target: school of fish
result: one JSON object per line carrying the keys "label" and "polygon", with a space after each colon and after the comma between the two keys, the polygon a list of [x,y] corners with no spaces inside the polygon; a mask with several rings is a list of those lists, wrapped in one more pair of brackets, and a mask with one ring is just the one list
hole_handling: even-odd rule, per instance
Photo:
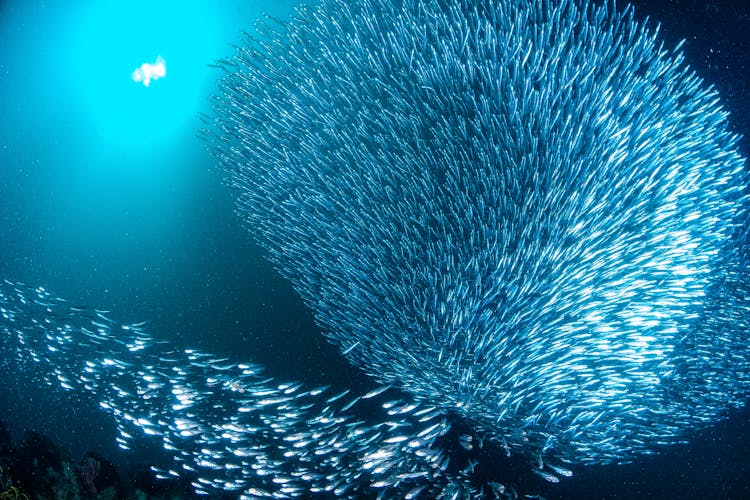
{"label": "school of fish", "polygon": [[[14,369],[40,370],[45,380],[64,389],[89,391],[117,419],[120,445],[127,449],[138,432],[158,437],[175,462],[154,472],[165,477],[194,474],[197,492],[236,491],[247,497],[285,498],[315,494],[419,498],[513,497],[513,490],[495,482],[479,485],[473,478],[476,460],[456,468],[444,441],[455,417],[473,429],[456,437],[459,450],[470,451],[485,441],[510,454],[527,457],[533,472],[548,482],[570,475],[570,464],[625,463],[721,419],[727,410],[745,405],[750,387],[747,173],[717,94],[689,69],[679,49],[663,47],[655,30],[634,19],[632,10],[581,0],[388,0],[323,0],[314,6],[300,7],[290,23],[268,20],[227,60],[204,137],[237,196],[239,215],[313,312],[325,335],[347,358],[385,388],[366,395],[336,394],[264,378],[258,366],[156,342],[138,325],[119,325],[95,310],[73,307],[45,291],[7,282],[0,289],[2,352],[14,352]],[[371,398],[379,400],[381,422],[366,422],[353,416],[358,405]]]}
{"label": "school of fish", "polygon": [[[170,460],[151,467],[158,479],[190,478],[196,493],[215,496],[225,492],[238,494],[240,498],[293,498],[313,495],[349,498],[433,497],[458,498],[478,492],[468,473],[449,471],[449,454],[435,442],[447,433],[451,425],[438,407],[418,404],[385,385],[359,396],[347,390],[333,393],[328,387],[305,388],[299,383],[283,383],[264,376],[259,365],[239,362],[191,349],[178,349],[166,342],[155,340],[144,331],[144,324],[117,324],[104,311],[73,305],[43,289],[3,280],[0,284],[0,369],[9,381],[13,373],[64,390],[90,393],[101,409],[113,415],[118,429],[117,444],[126,451],[145,438],[160,443]],[[370,399],[381,409],[375,422],[365,421],[353,411]]]}
{"label": "school of fish", "polygon": [[398,386],[418,399],[457,412],[509,446],[532,456],[550,453],[578,463],[622,463],[718,418],[728,408],[745,404],[749,386],[747,237],[747,174],[716,93],[689,70],[678,48],[663,48],[654,31],[634,20],[632,10],[572,1],[330,1],[300,11],[296,20],[260,42],[248,41],[232,58],[214,104],[216,119],[210,145],[237,194],[240,215],[313,311],[325,334],[352,362],[382,383]]}

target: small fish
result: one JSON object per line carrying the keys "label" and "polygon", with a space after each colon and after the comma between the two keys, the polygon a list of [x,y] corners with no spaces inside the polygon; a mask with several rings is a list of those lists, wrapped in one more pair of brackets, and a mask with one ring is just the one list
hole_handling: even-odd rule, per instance
{"label": "small fish", "polygon": [[359,397],[355,397],[348,403],[341,408],[341,412],[345,412],[352,408],[361,398]]}
{"label": "small fish", "polygon": [[570,470],[562,466],[558,465],[552,464],[548,462],[547,467],[551,469],[555,473],[565,477],[572,477],[574,473]]}
{"label": "small fish", "polygon": [[458,439],[459,443],[465,450],[469,451],[473,449],[473,438],[471,435],[463,434],[465,435],[460,435]]}
{"label": "small fish", "polygon": [[560,481],[558,477],[548,472],[534,468],[532,472],[536,474],[546,481],[553,483],[557,483]]}
{"label": "small fish", "polygon": [[363,396],[362,395],[362,399],[369,399],[375,397],[392,388],[391,384],[385,386],[381,386],[372,390],[368,392]]}
{"label": "small fish", "polygon": [[347,389],[333,396],[332,396],[326,400],[327,405],[328,404],[332,403],[341,398],[350,392],[350,391],[351,390]]}
{"label": "small fish", "polygon": [[355,348],[361,344],[359,343],[361,342],[357,341],[354,343],[343,351],[342,350],[342,355],[346,356],[347,355],[355,349]]}

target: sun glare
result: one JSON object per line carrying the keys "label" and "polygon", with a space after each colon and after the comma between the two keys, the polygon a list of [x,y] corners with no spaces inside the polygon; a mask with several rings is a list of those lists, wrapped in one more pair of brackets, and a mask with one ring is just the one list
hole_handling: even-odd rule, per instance
{"label": "sun glare", "polygon": [[166,76],[166,64],[164,59],[160,55],[156,57],[156,62],[152,64],[148,63],[144,63],[132,72],[131,77],[134,82],[142,82],[144,86],[149,87],[151,80],[156,80]]}

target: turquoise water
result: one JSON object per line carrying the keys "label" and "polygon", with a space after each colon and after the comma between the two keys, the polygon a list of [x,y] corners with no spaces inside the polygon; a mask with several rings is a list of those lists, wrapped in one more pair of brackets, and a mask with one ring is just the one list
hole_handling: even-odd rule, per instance
{"label": "turquoise water", "polygon": [[[243,31],[253,32],[254,21],[264,13],[288,18],[295,1],[112,1],[85,0],[45,2],[20,0],[0,3],[0,249],[0,277],[45,286],[73,302],[112,311],[112,316],[127,321],[148,321],[150,333],[222,354],[231,352],[264,364],[270,372],[288,378],[329,379],[352,371],[321,336],[289,283],[277,275],[234,213],[233,200],[196,133],[202,126],[199,114],[209,111],[209,97],[223,71],[211,65],[232,53]],[[6,378],[0,386],[0,420],[12,413],[16,433],[25,428],[54,429],[63,444],[80,454],[92,446],[114,453],[112,437],[81,433],[81,427],[106,428],[108,421],[76,398],[65,403],[71,414],[58,420],[47,411],[58,397]],[[142,63],[153,63],[159,55],[166,62],[166,76],[145,86],[130,77]],[[316,362],[298,362],[315,356]]]}
{"label": "turquoise water", "polygon": [[[245,339],[272,356],[285,349],[286,335],[273,337],[269,333],[311,329],[311,322],[288,283],[278,279],[234,214],[231,199],[196,133],[202,125],[198,114],[209,110],[209,97],[223,71],[210,65],[232,53],[232,45],[240,43],[242,30],[253,30],[254,20],[265,12],[282,18],[288,16],[295,1],[251,2],[215,2],[192,0],[185,2],[88,2],[5,2],[0,13],[0,94],[3,100],[0,127],[0,216],[1,220],[0,275],[25,282],[45,285],[71,300],[115,311],[119,317],[151,321],[153,329],[222,350],[232,338]],[[166,61],[166,76],[145,86],[132,80],[131,73],[143,63],[153,63],[159,55]]]}

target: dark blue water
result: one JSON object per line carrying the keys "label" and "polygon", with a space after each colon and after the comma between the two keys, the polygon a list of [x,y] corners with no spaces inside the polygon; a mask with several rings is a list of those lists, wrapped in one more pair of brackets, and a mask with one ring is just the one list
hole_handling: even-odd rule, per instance
{"label": "dark blue water", "polygon": [[[151,334],[177,343],[250,359],[266,366],[270,374],[282,378],[355,386],[365,383],[325,341],[289,283],[279,277],[233,211],[232,200],[195,132],[201,127],[199,113],[209,111],[209,97],[222,71],[208,65],[231,53],[242,29],[250,30],[260,12],[286,17],[295,1],[135,2],[104,3],[97,1],[52,2],[11,0],[0,3],[0,277],[45,287],[74,302],[112,311],[112,318],[132,322],[148,320]],[[671,448],[662,455],[629,466],[591,469],[545,492],[551,496],[615,497],[750,498],[750,432],[747,412],[739,412],[727,422],[696,436],[691,445]],[[750,2],[746,1],[642,0],[635,3],[636,17],[658,19],[667,48],[685,38],[685,56],[698,74],[717,88],[730,115],[732,130],[745,136],[739,143],[743,154],[750,157]],[[19,380],[0,377],[0,417],[17,433],[26,428],[38,428],[78,454],[92,448],[127,463],[112,442],[108,420],[76,395],[51,395]],[[167,75],[146,87],[131,80],[131,72],[145,62],[154,62],[159,54],[166,60]]]}

